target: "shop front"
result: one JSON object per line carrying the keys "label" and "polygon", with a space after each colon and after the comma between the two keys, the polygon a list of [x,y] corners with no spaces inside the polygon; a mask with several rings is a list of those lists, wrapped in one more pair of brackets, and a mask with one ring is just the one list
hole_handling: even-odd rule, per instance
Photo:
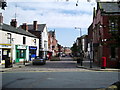
{"label": "shop front", "polygon": [[37,47],[33,46],[29,46],[29,59],[30,61],[34,59],[35,59],[37,50]]}
{"label": "shop front", "polygon": [[0,44],[0,64],[5,64],[5,60],[8,60],[9,58],[10,62],[12,62],[11,57],[12,59],[11,52],[11,44]]}
{"label": "shop front", "polygon": [[16,63],[26,61],[26,54],[27,46],[23,45],[16,45],[16,60],[15,61]]}

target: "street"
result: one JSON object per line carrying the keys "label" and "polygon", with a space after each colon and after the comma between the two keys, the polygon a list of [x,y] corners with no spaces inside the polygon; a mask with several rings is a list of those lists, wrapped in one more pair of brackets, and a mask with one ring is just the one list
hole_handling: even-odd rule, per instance
{"label": "street", "polygon": [[4,72],[2,74],[2,87],[5,88],[95,88],[105,88],[117,81],[118,81],[118,72],[113,72],[95,71],[80,68],[76,68],[76,61],[74,61],[70,58],[69,57],[65,57],[64,59],[63,57],[61,61],[47,61],[47,64],[45,65],[37,65],[33,66],[32,64],[29,66],[24,67],[20,68],[18,68]]}

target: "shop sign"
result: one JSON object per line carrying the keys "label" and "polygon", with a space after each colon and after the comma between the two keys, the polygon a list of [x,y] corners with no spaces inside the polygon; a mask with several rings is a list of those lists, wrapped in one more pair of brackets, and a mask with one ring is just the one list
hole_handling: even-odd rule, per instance
{"label": "shop sign", "polygon": [[8,44],[4,45],[6,44],[2,45],[0,45],[0,48],[11,48],[11,45],[6,45]]}
{"label": "shop sign", "polygon": [[19,46],[18,44],[17,49],[26,49],[26,46],[20,45]]}
{"label": "shop sign", "polygon": [[29,49],[33,49],[36,50],[38,48],[36,47],[30,46]]}

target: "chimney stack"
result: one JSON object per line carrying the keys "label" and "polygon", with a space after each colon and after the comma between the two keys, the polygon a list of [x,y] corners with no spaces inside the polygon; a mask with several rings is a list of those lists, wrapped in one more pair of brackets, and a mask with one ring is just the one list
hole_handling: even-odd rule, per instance
{"label": "chimney stack", "polygon": [[17,27],[17,23],[16,19],[12,19],[10,23],[11,26],[16,27]]}
{"label": "chimney stack", "polygon": [[3,17],[1,12],[0,14],[0,25],[4,24],[3,23]]}
{"label": "chimney stack", "polygon": [[27,23],[22,23],[24,24],[20,27],[23,29],[27,31],[28,31],[28,27]]}
{"label": "chimney stack", "polygon": [[36,30],[38,29],[37,25],[37,21],[33,21],[33,29]]}

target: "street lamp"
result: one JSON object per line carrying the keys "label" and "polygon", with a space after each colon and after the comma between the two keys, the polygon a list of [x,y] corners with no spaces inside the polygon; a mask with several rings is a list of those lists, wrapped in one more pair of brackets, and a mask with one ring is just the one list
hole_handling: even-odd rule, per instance
{"label": "street lamp", "polygon": [[75,27],[75,29],[79,29],[80,31],[80,38],[82,34],[81,28],[79,27]]}
{"label": "street lamp", "polygon": [[83,59],[82,46],[81,35],[82,35],[81,28],[79,27],[75,27],[75,29],[79,29],[80,31],[80,44],[81,42],[80,49],[81,49],[80,52],[80,57],[82,58],[78,59],[77,58],[77,63],[80,63],[82,67],[83,60],[81,59]]}

